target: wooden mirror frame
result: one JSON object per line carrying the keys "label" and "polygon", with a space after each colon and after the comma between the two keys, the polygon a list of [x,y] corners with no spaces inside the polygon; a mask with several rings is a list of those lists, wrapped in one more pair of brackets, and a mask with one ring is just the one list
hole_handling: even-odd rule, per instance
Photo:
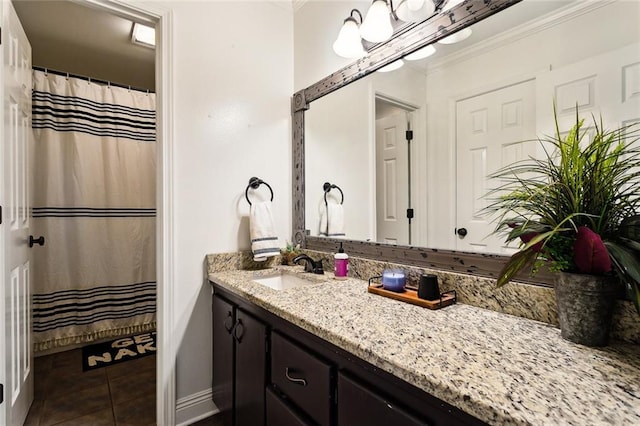
{"label": "wooden mirror frame", "polygon": [[[521,1],[522,0],[468,0],[454,8],[419,24],[408,25],[400,28],[389,41],[373,46],[368,55],[337,71],[307,88],[295,93],[292,100],[293,153],[292,186],[292,241],[304,248],[327,252],[334,252],[341,241],[346,252],[353,256],[421,267],[464,273],[493,278],[497,277],[508,257],[503,255],[466,252],[411,246],[393,245],[374,242],[307,236],[305,224],[305,137],[304,129],[305,111],[310,108],[309,103],[353,82],[406,55],[435,42],[448,35],[471,25]],[[536,275],[535,280],[525,274],[520,274],[516,280],[548,286],[552,283],[551,275],[542,271]]]}

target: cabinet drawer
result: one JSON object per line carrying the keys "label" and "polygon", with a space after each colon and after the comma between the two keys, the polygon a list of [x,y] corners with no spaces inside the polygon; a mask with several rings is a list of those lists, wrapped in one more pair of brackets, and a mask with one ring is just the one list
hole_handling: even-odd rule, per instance
{"label": "cabinet drawer", "polygon": [[338,379],[338,426],[359,426],[363,425],[372,426],[410,426],[427,425],[428,423],[419,420],[404,410],[380,395],[347,377],[339,372]]}
{"label": "cabinet drawer", "polygon": [[266,393],[266,426],[306,426],[308,425],[292,408],[279,398],[271,388],[267,388]]}
{"label": "cabinet drawer", "polygon": [[311,417],[314,421],[323,426],[331,424],[332,392],[331,388],[332,376],[332,367],[282,336],[274,332],[272,336],[272,352],[271,375],[272,383],[278,387],[290,400]]}

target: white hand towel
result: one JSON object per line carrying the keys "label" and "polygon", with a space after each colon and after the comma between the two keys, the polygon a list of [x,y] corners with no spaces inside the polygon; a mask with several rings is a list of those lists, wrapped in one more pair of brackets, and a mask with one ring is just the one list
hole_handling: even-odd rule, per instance
{"label": "white hand towel", "polygon": [[345,236],[344,229],[344,210],[342,204],[328,202],[326,206],[326,213],[322,212],[321,213],[320,235],[331,237],[341,237]]}
{"label": "white hand towel", "polygon": [[326,206],[323,205],[321,209],[320,210],[320,217],[319,230],[318,234],[321,236],[327,236],[328,227],[327,216],[327,210]]}
{"label": "white hand towel", "polygon": [[269,257],[279,255],[280,251],[278,247],[278,238],[276,237],[270,200],[263,202],[254,202],[250,208],[250,228],[251,248],[254,255],[254,261],[264,261]]}

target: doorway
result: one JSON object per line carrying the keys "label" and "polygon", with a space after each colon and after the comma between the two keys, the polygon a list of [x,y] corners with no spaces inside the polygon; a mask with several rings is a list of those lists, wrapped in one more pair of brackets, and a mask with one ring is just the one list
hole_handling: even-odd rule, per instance
{"label": "doorway", "polygon": [[[165,356],[159,356],[158,364],[159,389],[157,393],[158,407],[158,415],[157,419],[159,424],[171,424],[174,414],[173,380],[172,353],[171,345],[166,344],[168,339],[163,339],[162,331],[170,329],[165,324],[171,320],[171,312],[166,309],[166,301],[163,308],[163,291],[166,292],[163,276],[170,279],[169,269],[171,246],[172,242],[167,234],[167,217],[162,215],[162,211],[170,211],[167,207],[171,205],[170,186],[167,177],[162,171],[166,169],[167,159],[170,163],[171,150],[167,149],[170,142],[170,133],[166,131],[167,123],[162,121],[159,115],[158,127],[160,136],[158,140],[158,145],[162,146],[158,151],[158,163],[160,167],[156,176],[159,197],[157,201],[158,211],[162,221],[157,227],[157,235],[159,239],[157,256],[158,284],[158,313],[159,347],[169,348]],[[153,6],[142,6],[134,7],[124,6],[109,0],[101,1],[86,0],[83,6],[91,6],[105,13],[111,13],[147,22],[152,25],[156,23],[160,29],[169,23],[169,12]],[[162,42],[158,47],[164,51],[157,56],[163,58],[164,64],[157,64],[157,74],[160,78],[158,85],[159,91],[162,86],[166,87],[166,82],[162,84],[161,75],[168,75],[167,70],[167,52]],[[168,107],[170,100],[165,96],[164,108],[159,108],[160,111],[170,112]],[[169,41],[168,31],[160,39]],[[163,370],[168,372],[170,374],[163,374]],[[167,315],[162,315],[164,309]]]}
{"label": "doorway", "polygon": [[416,162],[413,145],[415,122],[415,113],[417,107],[378,93],[375,98],[375,153],[376,163],[375,167],[376,183],[376,232],[375,241],[388,244],[409,245],[415,243],[414,199],[413,194],[415,190],[412,186],[413,176],[412,167]]}

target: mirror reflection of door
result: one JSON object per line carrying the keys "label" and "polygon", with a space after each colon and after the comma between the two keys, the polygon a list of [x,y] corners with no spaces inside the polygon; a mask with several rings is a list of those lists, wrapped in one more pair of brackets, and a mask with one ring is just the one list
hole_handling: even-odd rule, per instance
{"label": "mirror reflection of door", "polygon": [[376,97],[376,195],[376,241],[391,244],[397,244],[404,245],[411,244],[411,226],[410,221],[407,217],[407,210],[412,208],[410,179],[411,173],[411,148],[410,143],[407,139],[407,131],[412,129],[412,112],[414,108],[401,102],[393,101]]}
{"label": "mirror reflection of door", "polygon": [[509,254],[515,251],[518,247],[505,247],[503,238],[490,234],[495,227],[490,218],[479,213],[489,202],[484,196],[490,189],[500,186],[498,182],[488,180],[487,176],[505,165],[534,156],[537,145],[536,139],[536,102],[535,79],[522,82],[458,101],[456,105],[457,180],[457,250],[480,252]]}

